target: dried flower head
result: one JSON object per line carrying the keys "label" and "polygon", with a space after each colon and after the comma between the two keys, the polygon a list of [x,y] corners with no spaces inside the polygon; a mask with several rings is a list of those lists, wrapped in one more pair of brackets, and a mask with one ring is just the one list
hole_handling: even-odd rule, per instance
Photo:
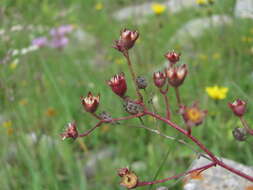
{"label": "dried flower head", "polygon": [[136,79],[136,83],[139,89],[145,89],[146,88],[148,84],[146,79],[144,77],[138,76]]}
{"label": "dried flower head", "polygon": [[198,107],[198,103],[196,102],[191,106],[189,107],[185,106],[181,106],[180,108],[180,112],[182,115],[185,122],[187,126],[191,127],[200,125],[203,121],[205,117],[207,114],[207,110],[202,110]]}
{"label": "dried flower head", "polygon": [[104,111],[100,113],[99,116],[102,120],[107,120],[106,123],[108,120],[108,123],[115,124],[120,124],[120,122],[118,121],[113,121],[112,123],[112,116],[107,112]]}
{"label": "dried flower head", "polygon": [[131,100],[126,100],[123,105],[123,106],[127,112],[131,114],[135,114],[142,113],[144,109],[142,105]]}
{"label": "dried flower head", "polygon": [[169,61],[169,62],[173,64],[177,63],[180,59],[181,54],[179,53],[177,53],[173,51],[171,52],[169,52],[165,54],[165,56]]}
{"label": "dried flower head", "polygon": [[241,141],[245,141],[247,138],[247,130],[244,128],[236,127],[238,128],[235,128],[232,132],[233,135],[236,140]]}
{"label": "dried flower head", "polygon": [[121,31],[120,35],[120,39],[115,41],[115,45],[114,48],[121,52],[124,52],[130,49],[134,46],[135,42],[138,38],[139,37],[139,33],[137,31],[127,30],[129,29],[125,29]]}
{"label": "dried flower head", "polygon": [[154,72],[153,77],[154,84],[159,88],[162,88],[166,82],[166,78],[167,78],[165,73],[158,71],[159,72]]}
{"label": "dried flower head", "polygon": [[136,174],[128,169],[129,168],[123,168],[118,170],[118,175],[122,178],[121,181],[120,185],[121,185],[129,189],[135,188],[137,186],[138,182],[138,178]]}
{"label": "dried flower head", "polygon": [[76,139],[78,137],[78,133],[77,129],[76,124],[75,122],[70,122],[72,123],[68,123],[68,127],[66,129],[64,133],[60,134],[60,135],[62,138],[63,141],[65,139],[68,138]]}
{"label": "dried flower head", "polygon": [[125,94],[127,90],[127,86],[125,78],[124,73],[119,73],[121,74],[114,75],[108,82],[108,84],[111,88],[114,93],[121,97],[123,97]]}
{"label": "dried flower head", "polygon": [[174,87],[178,87],[179,86],[183,83],[188,71],[186,64],[182,64],[184,65],[176,66],[170,66],[169,68],[165,69],[166,74],[168,78],[169,83]]}
{"label": "dried flower head", "polygon": [[235,115],[239,117],[243,116],[246,110],[246,102],[242,100],[238,99],[232,103],[228,103],[228,105],[234,113]]}
{"label": "dried flower head", "polygon": [[88,97],[81,97],[81,102],[84,108],[87,112],[94,113],[96,111],[100,101],[100,97],[99,95],[97,96],[93,96],[93,95],[90,91],[87,96]]}

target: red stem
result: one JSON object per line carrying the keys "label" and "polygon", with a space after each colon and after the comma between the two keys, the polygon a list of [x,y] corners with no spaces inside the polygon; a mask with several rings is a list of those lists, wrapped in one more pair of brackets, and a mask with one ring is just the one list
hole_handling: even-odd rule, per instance
{"label": "red stem", "polygon": [[169,119],[171,119],[170,108],[168,99],[167,94],[168,90],[168,86],[164,92],[161,88],[160,91],[160,93],[163,95],[166,106],[166,113],[167,119],[171,120]]}
{"label": "red stem", "polygon": [[251,129],[250,128],[248,124],[245,119],[241,116],[240,119],[242,124],[247,131],[248,133],[249,134],[253,136],[253,130]]}
{"label": "red stem", "polygon": [[138,87],[136,83],[136,76],[134,71],[132,67],[131,61],[129,56],[128,51],[124,52],[123,54],[125,57],[127,61],[129,68],[132,78],[133,81],[136,89],[136,93],[139,98],[140,102],[143,102],[143,98]]}
{"label": "red stem", "polygon": [[177,130],[182,133],[190,139],[205,152],[208,154],[213,161],[213,162],[222,167],[248,180],[253,182],[253,177],[246,174],[238,170],[227,165],[223,162],[217,159],[215,155],[211,152],[198,140],[193,136],[179,126],[169,120],[158,115],[154,113],[147,111],[143,112],[154,117],[166,123]]}
{"label": "red stem", "polygon": [[145,115],[145,113],[139,113],[137,114],[128,116],[119,118],[115,118],[110,120],[101,120],[93,127],[87,131],[83,133],[78,135],[78,137],[83,137],[87,136],[94,130],[102,124],[105,123],[111,123],[117,121],[126,120],[134,118],[141,117]]}
{"label": "red stem", "polygon": [[204,172],[203,171],[216,165],[216,163],[211,163],[206,165],[205,165],[201,167],[194,169],[191,170],[177,175],[170,177],[159,180],[152,181],[146,182],[138,182],[137,186],[136,187],[144,186],[149,185],[157,184],[159,183],[163,183],[170,180],[179,178],[180,177],[184,176],[189,174],[200,170],[200,172]]}
{"label": "red stem", "polygon": [[180,96],[179,89],[178,87],[173,88],[175,89],[176,97],[178,106],[182,105],[181,104],[181,100]]}

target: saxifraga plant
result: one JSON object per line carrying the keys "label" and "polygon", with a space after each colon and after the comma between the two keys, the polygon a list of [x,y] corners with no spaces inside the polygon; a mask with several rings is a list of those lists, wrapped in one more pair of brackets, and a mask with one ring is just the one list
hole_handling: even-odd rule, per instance
{"label": "saxifraga plant", "polygon": [[[90,134],[104,123],[115,123],[122,120],[127,120],[135,118],[141,118],[146,116],[150,116],[165,123],[168,126],[173,128],[190,140],[203,151],[199,152],[199,155],[211,161],[210,163],[201,167],[189,170],[177,175],[163,179],[152,181],[141,181],[135,173],[127,168],[118,169],[118,174],[121,178],[121,185],[129,189],[137,188],[137,187],[161,183],[194,173],[200,174],[202,172],[212,167],[219,166],[227,170],[252,182],[253,182],[253,177],[233,167],[229,166],[211,152],[200,140],[193,136],[191,132],[193,127],[200,125],[203,121],[208,111],[199,109],[198,103],[195,103],[191,106],[184,105],[180,97],[179,87],[183,84],[188,72],[188,68],[186,64],[178,65],[180,58],[180,54],[174,52],[168,52],[165,56],[168,61],[168,67],[163,71],[154,72],[153,77],[154,84],[158,89],[164,99],[166,112],[166,116],[164,117],[154,112],[149,110],[147,105],[145,105],[141,91],[141,89],[145,89],[147,85],[145,78],[137,77],[132,65],[129,54],[129,51],[134,45],[139,36],[139,32],[125,29],[121,31],[119,40],[115,41],[114,48],[123,54],[127,62],[135,88],[137,99],[133,99],[129,96],[126,95],[127,91],[127,85],[124,73],[120,73],[113,76],[107,83],[113,92],[124,101],[124,108],[129,114],[129,116],[118,118],[112,118],[109,113],[103,112],[98,115],[96,111],[99,105],[100,100],[100,96],[94,96],[90,91],[86,97],[81,97],[81,102],[86,112],[88,112],[98,120],[97,124],[87,131],[79,135],[75,122],[69,123],[65,132],[61,135],[63,139],[68,138],[74,139],[88,136]],[[232,103],[228,103],[228,105],[236,116],[241,120],[243,127],[241,128],[235,128],[233,131],[233,135],[236,140],[243,141],[250,135],[253,136],[253,131],[249,126],[243,116],[246,110],[246,102],[239,99]],[[167,94],[169,87],[174,88],[179,111],[178,112],[182,117],[185,123],[185,128],[178,125],[172,121],[171,110]],[[140,128],[142,128],[166,138],[173,138],[166,135],[157,130],[143,126]],[[181,141],[179,142],[188,146],[190,145],[185,142]],[[195,148],[190,148],[196,152]]]}

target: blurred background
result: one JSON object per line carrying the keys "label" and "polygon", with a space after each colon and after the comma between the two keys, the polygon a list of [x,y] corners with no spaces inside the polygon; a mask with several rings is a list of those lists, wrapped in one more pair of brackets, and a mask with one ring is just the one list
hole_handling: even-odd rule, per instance
{"label": "blurred background", "polygon": [[[245,117],[252,126],[253,88],[252,84],[253,78],[252,58],[253,54],[253,7],[239,5],[241,0],[172,0],[168,1],[122,0],[11,0],[1,0],[0,5],[0,132],[0,155],[2,164],[0,170],[0,187],[7,190],[14,189],[102,189],[125,189],[119,186],[120,179],[117,175],[117,168],[131,167],[142,180],[160,179],[185,171],[198,156],[185,146],[159,136],[137,127],[142,124],[136,119],[120,122],[120,126],[106,124],[94,131],[90,136],[72,141],[62,141],[60,135],[65,129],[68,122],[76,121],[79,132],[83,132],[95,125],[97,121],[90,115],[84,111],[80,102],[80,96],[86,96],[89,91],[102,96],[98,112],[108,111],[114,118],[129,115],[123,110],[122,102],[110,89],[105,82],[115,74],[124,71],[128,80],[128,94],[134,98],[135,94],[125,59],[119,52],[112,48],[114,41],[118,39],[120,30],[124,28],[135,29],[140,32],[140,37],[130,54],[136,74],[146,77],[149,84],[144,94],[145,100],[153,99],[153,105],[149,104],[150,110],[155,109],[159,114],[165,115],[164,101],[153,84],[152,77],[154,71],[163,70],[167,64],[163,54],[174,49],[182,54],[180,62],[189,65],[189,74],[180,90],[183,102],[189,106],[195,101],[199,101],[201,109],[208,109],[208,115],[203,124],[193,130],[193,134],[216,154],[247,165],[253,165],[252,138],[244,142],[235,142],[231,131],[242,124],[234,116],[226,104],[240,98],[248,102],[248,110]],[[185,138],[174,130],[151,118],[145,116],[144,121],[145,125],[155,129],[159,128],[163,133],[181,139]],[[177,106],[173,88],[168,93],[172,108],[174,121],[183,126],[183,121],[177,113]],[[183,189],[182,179],[162,184],[173,189]],[[146,187],[139,189],[156,189],[159,185]],[[215,88],[213,93],[207,93],[207,88]],[[225,93],[218,88],[227,89]]]}

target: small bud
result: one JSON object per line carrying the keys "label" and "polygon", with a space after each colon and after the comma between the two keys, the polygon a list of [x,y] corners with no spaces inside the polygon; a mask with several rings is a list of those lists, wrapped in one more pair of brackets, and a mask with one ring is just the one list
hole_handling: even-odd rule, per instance
{"label": "small bud", "polygon": [[233,135],[236,140],[241,141],[245,141],[247,138],[247,130],[245,128],[241,128],[237,127],[238,128],[235,128],[232,132]]}
{"label": "small bud", "polygon": [[137,186],[138,182],[138,178],[136,174],[128,169],[129,168],[123,168],[118,171],[118,175],[122,178],[121,181],[120,185],[121,185],[129,189],[135,188]]}
{"label": "small bud", "polygon": [[94,113],[96,111],[100,101],[100,97],[99,95],[97,96],[93,96],[93,95],[90,91],[87,96],[88,97],[81,97],[81,102],[84,108],[87,112]]}
{"label": "small bud", "polygon": [[127,29],[123,29],[125,30],[121,31],[120,35],[120,39],[115,41],[115,45],[114,48],[121,52],[122,52],[126,51],[130,49],[134,46],[135,42],[138,38],[139,37],[139,33],[136,31],[132,31]]}
{"label": "small bud", "polygon": [[78,133],[75,122],[71,122],[73,123],[68,123],[68,126],[64,133],[60,134],[60,135],[62,138],[63,141],[65,139],[68,138],[76,139],[78,137]]}
{"label": "small bud", "polygon": [[200,125],[203,121],[205,117],[207,114],[207,110],[200,110],[196,101],[192,106],[189,107],[185,106],[181,106],[179,111],[182,115],[185,122],[188,127],[191,127]]}
{"label": "small bud", "polygon": [[169,61],[171,64],[175,64],[179,61],[181,54],[179,53],[177,53],[173,51],[171,52],[169,52],[165,54],[165,56]]}
{"label": "small bud", "polygon": [[146,88],[148,84],[147,85],[147,81],[144,77],[138,76],[136,79],[136,83],[139,89],[145,89]]}
{"label": "small bud", "polygon": [[162,88],[166,82],[166,74],[162,72],[158,71],[159,72],[154,72],[153,77],[154,84],[159,88]]}
{"label": "small bud", "polygon": [[168,78],[169,83],[174,87],[178,87],[179,86],[183,83],[188,71],[187,66],[184,64],[182,65],[175,67],[177,66],[170,66],[169,68],[165,69],[166,74]]}
{"label": "small bud", "polygon": [[127,90],[127,86],[125,78],[124,73],[119,73],[121,74],[114,75],[108,82],[108,84],[111,88],[114,93],[121,97],[123,97],[125,94]]}
{"label": "small bud", "polygon": [[135,114],[142,113],[144,109],[142,105],[135,102],[131,100],[126,100],[123,105],[123,106],[127,112],[131,114]]}
{"label": "small bud", "polygon": [[234,113],[235,115],[239,117],[243,116],[246,110],[246,102],[242,100],[238,99],[232,103],[228,103],[228,105]]}

